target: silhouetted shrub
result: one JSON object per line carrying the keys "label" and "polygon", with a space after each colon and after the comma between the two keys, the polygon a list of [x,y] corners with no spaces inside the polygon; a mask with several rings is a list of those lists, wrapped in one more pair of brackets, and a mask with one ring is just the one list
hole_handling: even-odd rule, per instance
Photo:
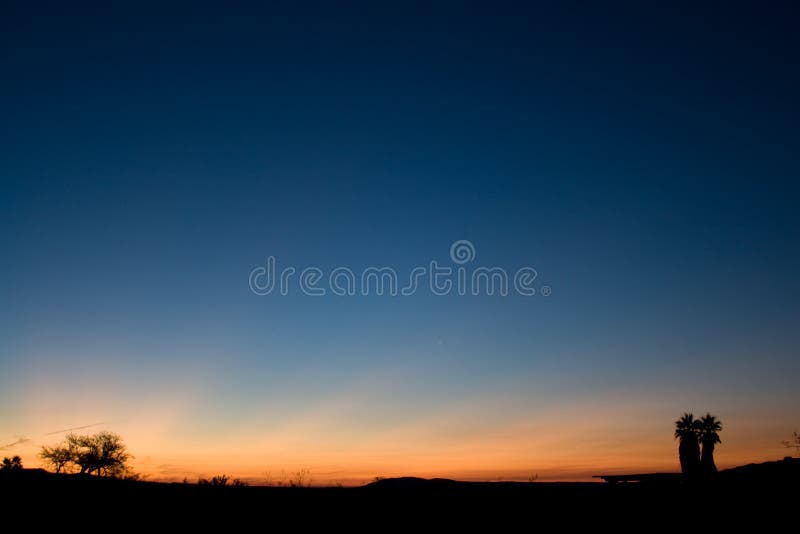
{"label": "silhouetted shrub", "polygon": [[199,485],[219,487],[227,486],[229,480],[228,476],[223,474],[224,475],[215,476],[210,479],[201,478],[197,481]]}
{"label": "silhouetted shrub", "polygon": [[20,456],[13,456],[12,458],[4,457],[2,463],[2,467],[0,467],[3,471],[18,471],[23,469],[23,468]]}
{"label": "silhouetted shrub", "polygon": [[312,481],[311,472],[308,468],[303,468],[298,471],[293,478],[289,480],[290,487],[310,487]]}
{"label": "silhouetted shrub", "polygon": [[792,439],[781,442],[787,448],[794,448],[796,453],[800,453],[800,433],[795,431],[792,435]]}

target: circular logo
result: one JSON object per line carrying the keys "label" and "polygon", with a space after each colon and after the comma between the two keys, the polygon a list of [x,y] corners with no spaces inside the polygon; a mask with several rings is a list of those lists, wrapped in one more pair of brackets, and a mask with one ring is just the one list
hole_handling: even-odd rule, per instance
{"label": "circular logo", "polygon": [[473,261],[475,258],[476,253],[474,245],[469,240],[459,240],[452,243],[450,250],[451,260],[457,264],[464,264]]}

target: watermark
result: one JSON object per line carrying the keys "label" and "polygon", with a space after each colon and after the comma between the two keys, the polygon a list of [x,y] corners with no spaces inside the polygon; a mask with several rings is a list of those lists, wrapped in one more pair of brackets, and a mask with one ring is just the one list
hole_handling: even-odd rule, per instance
{"label": "watermark", "polygon": [[267,258],[265,265],[254,268],[249,274],[249,287],[254,294],[262,296],[274,294],[285,296],[294,291],[310,296],[412,296],[423,290],[437,296],[457,295],[462,296],[506,296],[516,294],[527,297],[538,295],[549,296],[552,289],[547,285],[536,286],[538,274],[534,267],[524,266],[512,272],[500,267],[478,266],[470,265],[476,260],[476,248],[469,240],[459,240],[451,244],[450,259],[453,265],[439,263],[433,259],[425,265],[416,266],[401,275],[392,267],[368,267],[358,272],[342,265],[328,271],[312,266],[300,270],[292,266],[287,266],[278,271],[277,259],[273,255]]}

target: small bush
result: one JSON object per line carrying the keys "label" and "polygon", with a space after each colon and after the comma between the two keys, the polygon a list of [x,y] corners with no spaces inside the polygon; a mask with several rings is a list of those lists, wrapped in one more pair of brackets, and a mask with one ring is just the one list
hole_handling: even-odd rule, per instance
{"label": "small bush", "polygon": [[222,487],[227,486],[229,481],[229,477],[225,474],[221,475],[215,476],[210,479],[201,478],[197,481],[199,485],[207,486]]}
{"label": "small bush", "polygon": [[13,456],[12,458],[4,457],[2,463],[2,467],[0,467],[0,470],[7,471],[18,471],[23,469],[23,468],[20,456]]}

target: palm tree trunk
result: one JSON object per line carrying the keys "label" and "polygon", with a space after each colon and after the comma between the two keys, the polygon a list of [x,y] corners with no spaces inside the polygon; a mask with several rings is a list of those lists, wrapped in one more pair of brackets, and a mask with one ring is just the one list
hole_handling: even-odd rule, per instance
{"label": "palm tree trunk", "polygon": [[701,465],[703,473],[708,474],[712,474],[718,472],[714,461],[713,454],[715,446],[713,442],[707,441],[709,442],[704,442],[702,448]]}
{"label": "palm tree trunk", "polygon": [[687,476],[693,476],[697,474],[701,462],[700,451],[697,443],[689,440],[683,440],[679,446],[679,457],[682,473]]}

